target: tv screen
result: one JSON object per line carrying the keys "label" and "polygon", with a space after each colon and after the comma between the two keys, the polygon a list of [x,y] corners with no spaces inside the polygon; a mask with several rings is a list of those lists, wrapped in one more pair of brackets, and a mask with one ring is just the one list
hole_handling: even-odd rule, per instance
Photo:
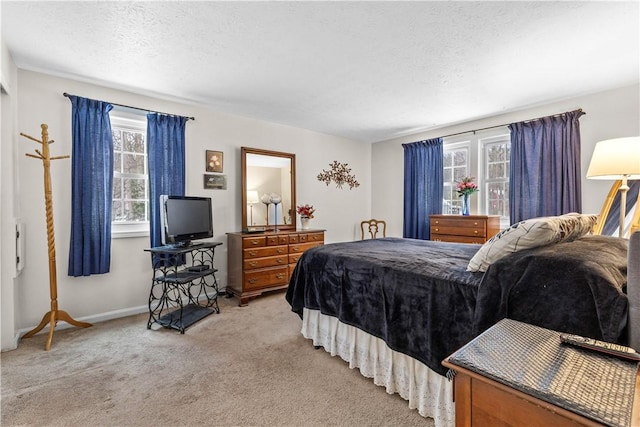
{"label": "tv screen", "polygon": [[213,237],[213,226],[212,205],[211,198],[201,197],[163,195],[160,197],[161,215],[162,241],[164,245],[172,244],[182,246],[189,245],[192,240],[204,239]]}

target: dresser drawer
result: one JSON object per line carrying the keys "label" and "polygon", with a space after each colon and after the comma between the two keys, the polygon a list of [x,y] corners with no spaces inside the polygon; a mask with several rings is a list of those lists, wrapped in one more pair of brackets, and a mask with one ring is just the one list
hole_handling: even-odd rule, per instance
{"label": "dresser drawer", "polygon": [[486,240],[482,237],[475,237],[463,236],[440,234],[435,234],[431,233],[431,240],[434,241],[452,242],[459,243],[469,243],[484,244]]}
{"label": "dresser drawer", "polygon": [[255,236],[257,237],[243,238],[242,241],[242,248],[262,247],[266,246],[266,237],[264,236]]}
{"label": "dresser drawer", "polygon": [[289,255],[285,254],[285,255],[274,256],[257,258],[249,258],[244,261],[243,265],[245,270],[249,270],[254,269],[274,266],[287,265],[289,262]]}
{"label": "dresser drawer", "polygon": [[288,246],[271,246],[267,247],[258,247],[251,249],[244,249],[243,251],[244,259],[252,258],[256,258],[280,255],[286,255],[288,252]]}
{"label": "dresser drawer", "polygon": [[[319,242],[323,242],[324,240],[324,233],[322,232],[311,232],[309,233],[299,233],[298,236],[298,241],[296,242],[302,243]],[[290,243],[294,243],[291,240],[290,241]]]}
{"label": "dresser drawer", "polygon": [[484,228],[474,227],[463,227],[441,226],[431,226],[430,230],[432,234],[437,235],[452,235],[465,236],[476,237],[474,236],[484,237],[486,233]]}
{"label": "dresser drawer", "polygon": [[287,285],[289,278],[289,270],[288,265],[280,267],[274,267],[248,271],[245,271],[243,285],[245,289],[257,289],[269,287],[277,285]]}
{"label": "dresser drawer", "polygon": [[322,242],[313,242],[309,243],[289,244],[289,253],[292,254],[300,254],[309,249],[318,246],[322,245]]}
{"label": "dresser drawer", "polygon": [[302,255],[302,252],[296,252],[298,253],[293,253],[288,255],[289,259],[289,264],[296,264]]}
{"label": "dresser drawer", "polygon": [[487,222],[485,219],[469,219],[468,217],[460,216],[462,217],[442,218],[436,218],[432,219],[431,224],[433,226],[445,227],[466,228],[474,228],[485,229]]}
{"label": "dresser drawer", "polygon": [[267,239],[267,245],[269,246],[282,245],[287,245],[289,242],[289,236],[285,235],[281,236],[268,236]]}

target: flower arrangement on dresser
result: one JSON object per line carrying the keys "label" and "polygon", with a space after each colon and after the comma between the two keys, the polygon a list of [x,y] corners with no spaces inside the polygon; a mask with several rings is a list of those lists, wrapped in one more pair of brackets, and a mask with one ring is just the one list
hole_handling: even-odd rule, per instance
{"label": "flower arrangement on dresser", "polygon": [[474,183],[474,177],[464,177],[461,181],[457,182],[456,189],[458,194],[462,199],[462,209],[461,213],[466,216],[470,215],[470,205],[469,196],[479,191],[479,189],[476,183]]}
{"label": "flower arrangement on dresser", "polygon": [[313,205],[306,204],[304,205],[299,205],[295,208],[299,216],[300,215],[301,223],[301,227],[304,231],[309,228],[309,220],[315,217],[312,215],[315,211]]}
{"label": "flower arrangement on dresser", "polygon": [[461,181],[457,182],[456,189],[460,197],[473,194],[479,191],[478,185],[474,183],[474,177],[464,177]]}
{"label": "flower arrangement on dresser", "polygon": [[313,205],[306,204],[304,205],[298,205],[296,209],[297,213],[302,217],[300,218],[307,218],[311,219],[314,218],[313,214],[315,211],[315,207],[314,209]]}

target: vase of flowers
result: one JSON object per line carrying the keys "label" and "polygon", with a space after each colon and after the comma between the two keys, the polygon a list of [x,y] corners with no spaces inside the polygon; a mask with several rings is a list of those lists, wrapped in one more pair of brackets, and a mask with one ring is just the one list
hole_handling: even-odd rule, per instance
{"label": "vase of flowers", "polygon": [[301,227],[304,231],[309,228],[309,220],[315,217],[313,215],[315,209],[312,205],[306,204],[304,205],[298,205],[296,208],[297,213],[300,215],[301,221]]}
{"label": "vase of flowers", "polygon": [[461,181],[457,182],[456,189],[458,194],[462,199],[462,208],[461,213],[466,216],[470,215],[470,195],[475,193],[479,191],[478,185],[472,181],[476,178],[472,177],[464,177]]}

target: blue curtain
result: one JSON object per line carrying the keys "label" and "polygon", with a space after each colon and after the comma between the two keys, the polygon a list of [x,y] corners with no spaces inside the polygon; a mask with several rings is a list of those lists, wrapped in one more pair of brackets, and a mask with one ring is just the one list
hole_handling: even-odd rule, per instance
{"label": "blue curtain", "polygon": [[105,102],[74,96],[69,96],[72,106],[72,197],[71,228],[68,275],[76,277],[110,272],[111,232],[111,216],[113,184],[113,143],[109,113],[113,106]]}
{"label": "blue curtain", "polygon": [[427,240],[430,238],[430,230],[429,215],[442,213],[443,189],[443,138],[437,138],[403,145],[404,153],[404,210],[403,237]]}
{"label": "blue curtain", "polygon": [[160,222],[160,212],[159,195],[176,195],[181,196],[185,195],[185,124],[189,118],[178,116],[173,116],[151,113],[147,115],[148,124],[147,133],[150,207],[150,239],[151,247],[161,246],[162,242]]}
{"label": "blue curtain", "polygon": [[510,220],[512,224],[533,217],[559,215],[571,212],[581,212],[581,182],[579,118],[584,114],[581,110],[578,110],[527,122],[514,123],[508,126],[511,132],[510,185],[509,197],[510,209]]}

